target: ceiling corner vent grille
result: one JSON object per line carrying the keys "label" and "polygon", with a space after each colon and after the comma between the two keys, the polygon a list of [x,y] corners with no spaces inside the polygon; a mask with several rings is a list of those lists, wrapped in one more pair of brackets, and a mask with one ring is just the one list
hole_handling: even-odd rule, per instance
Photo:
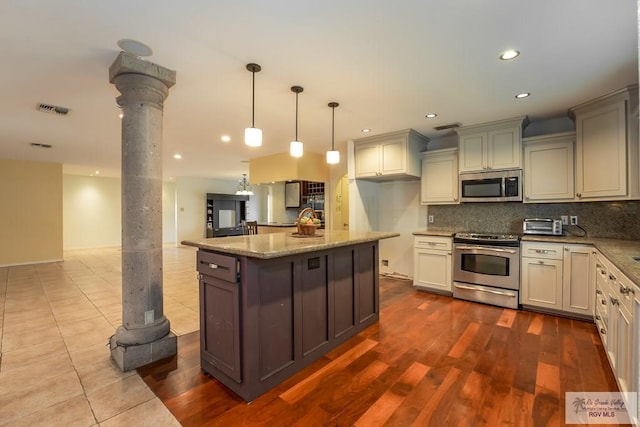
{"label": "ceiling corner vent grille", "polygon": [[70,109],[63,107],[49,104],[41,103],[39,103],[37,108],[39,111],[47,113],[59,115],[64,116],[68,115],[70,113]]}
{"label": "ceiling corner vent grille", "polygon": [[48,144],[40,143],[30,143],[31,148],[32,147],[39,148],[52,148],[52,145]]}
{"label": "ceiling corner vent grille", "polygon": [[453,123],[451,124],[443,125],[432,128],[438,131],[443,130],[454,129],[459,127],[462,125],[459,123]]}

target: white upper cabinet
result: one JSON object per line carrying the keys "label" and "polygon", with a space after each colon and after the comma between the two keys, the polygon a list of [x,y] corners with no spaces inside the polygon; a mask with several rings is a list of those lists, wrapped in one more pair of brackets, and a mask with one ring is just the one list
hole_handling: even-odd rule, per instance
{"label": "white upper cabinet", "polygon": [[565,132],[554,134],[523,138],[524,154],[524,202],[550,202],[573,201],[575,196],[574,185],[574,154],[575,132]]}
{"label": "white upper cabinet", "polygon": [[525,116],[510,119],[462,127],[455,130],[459,136],[459,172],[468,172],[522,168],[522,129],[528,122]]}
{"label": "white upper cabinet", "polygon": [[459,203],[458,196],[459,181],[458,176],[458,151],[456,148],[429,151],[422,153],[421,201],[423,205],[434,204],[450,204]]}
{"label": "white upper cabinet", "polygon": [[411,129],[363,138],[354,141],[355,167],[355,178],[372,180],[417,179],[421,178],[421,159],[420,152],[426,149],[429,139]]}
{"label": "white upper cabinet", "polygon": [[576,199],[585,201],[637,199],[640,195],[638,165],[639,161],[638,140],[638,95],[637,86],[631,86],[572,108],[569,112],[575,116],[576,128]]}

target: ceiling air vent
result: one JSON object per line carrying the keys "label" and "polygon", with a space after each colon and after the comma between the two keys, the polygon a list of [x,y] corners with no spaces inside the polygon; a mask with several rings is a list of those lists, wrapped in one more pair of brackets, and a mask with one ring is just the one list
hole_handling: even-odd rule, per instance
{"label": "ceiling air vent", "polygon": [[41,103],[39,103],[37,109],[42,112],[65,116],[69,114],[70,110],[69,108],[49,104]]}
{"label": "ceiling air vent", "polygon": [[434,127],[434,129],[438,131],[443,130],[454,129],[459,127],[462,125],[459,123],[454,123],[450,124],[444,125]]}

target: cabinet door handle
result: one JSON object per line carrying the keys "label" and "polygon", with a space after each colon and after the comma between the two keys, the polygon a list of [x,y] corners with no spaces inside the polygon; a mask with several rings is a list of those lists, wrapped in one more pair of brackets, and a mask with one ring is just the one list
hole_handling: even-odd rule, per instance
{"label": "cabinet door handle", "polygon": [[620,285],[619,292],[624,295],[628,295],[631,291],[632,290],[628,287],[626,287],[621,284]]}
{"label": "cabinet door handle", "polygon": [[452,252],[447,252],[447,255],[452,255]]}
{"label": "cabinet door handle", "polygon": [[538,260],[538,263],[542,265],[544,265],[544,261],[542,260]]}
{"label": "cabinet door handle", "polygon": [[596,289],[596,294],[602,294],[602,291],[598,289],[597,291]]}
{"label": "cabinet door handle", "polygon": [[602,328],[600,330],[601,334],[606,335],[606,329]]}
{"label": "cabinet door handle", "polygon": [[581,193],[577,193],[576,195],[579,199],[580,197],[581,199],[582,195]]}
{"label": "cabinet door handle", "polygon": [[610,280],[614,280],[615,282],[616,278],[614,275],[610,274],[609,273],[609,278]]}
{"label": "cabinet door handle", "polygon": [[601,316],[599,315],[597,315],[595,316],[596,320],[601,320]]}
{"label": "cabinet door handle", "polygon": [[619,303],[618,299],[614,298],[611,295],[610,297],[611,303],[614,305],[618,305]]}
{"label": "cabinet door handle", "polygon": [[566,247],[563,249],[568,252],[570,251],[570,248]]}
{"label": "cabinet door handle", "polygon": [[602,305],[606,305],[607,301],[606,299],[602,299],[601,302]]}

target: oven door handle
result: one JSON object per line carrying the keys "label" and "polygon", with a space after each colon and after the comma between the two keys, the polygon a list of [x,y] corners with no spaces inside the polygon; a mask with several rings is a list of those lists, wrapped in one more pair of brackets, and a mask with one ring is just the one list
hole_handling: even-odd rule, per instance
{"label": "oven door handle", "polygon": [[511,297],[515,298],[517,296],[516,295],[509,293],[492,290],[483,288],[483,289],[458,284],[454,284],[454,286],[460,289],[485,292],[503,296]]}
{"label": "oven door handle", "polygon": [[497,252],[503,253],[516,254],[518,253],[518,251],[513,249],[506,249],[490,247],[478,246],[468,246],[464,245],[466,246],[455,246],[455,249],[462,250],[481,250]]}

